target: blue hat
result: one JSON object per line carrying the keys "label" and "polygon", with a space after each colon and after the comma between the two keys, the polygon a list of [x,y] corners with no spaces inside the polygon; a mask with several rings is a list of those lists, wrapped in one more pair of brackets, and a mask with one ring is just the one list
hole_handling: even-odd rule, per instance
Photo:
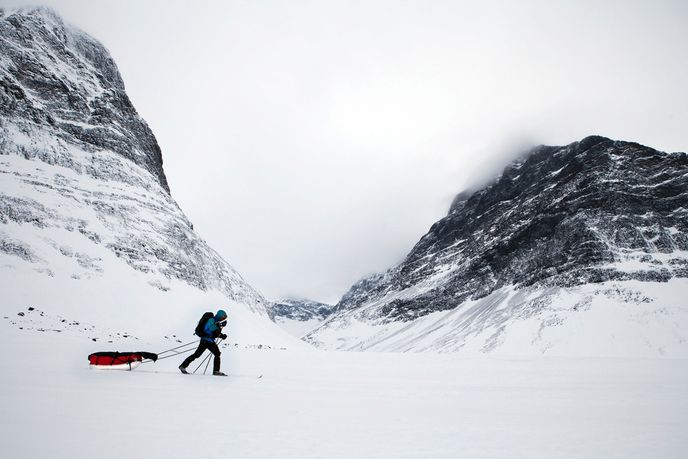
{"label": "blue hat", "polygon": [[224,310],[220,309],[221,310],[218,310],[215,316],[215,320],[219,322],[224,320],[227,318],[227,314]]}

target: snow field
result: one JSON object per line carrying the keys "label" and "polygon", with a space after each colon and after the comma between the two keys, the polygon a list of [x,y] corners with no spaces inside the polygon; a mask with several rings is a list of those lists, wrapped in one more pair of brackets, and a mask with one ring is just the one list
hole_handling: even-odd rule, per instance
{"label": "snow field", "polygon": [[[682,458],[688,450],[688,361],[671,359],[462,358],[455,354],[346,353],[303,349],[277,350],[223,350],[223,368],[231,377],[184,376],[176,369],[181,357],[144,365],[132,372],[106,372],[90,370],[85,356],[104,347],[79,337],[22,331],[1,322],[0,358],[4,363],[0,401],[0,443],[5,458],[168,458],[172,457],[293,458],[553,458]],[[112,343],[112,349],[137,351]]]}

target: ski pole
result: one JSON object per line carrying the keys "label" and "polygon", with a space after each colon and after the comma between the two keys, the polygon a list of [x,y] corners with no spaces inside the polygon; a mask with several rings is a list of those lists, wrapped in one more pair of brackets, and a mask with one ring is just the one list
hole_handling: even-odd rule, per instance
{"label": "ski pole", "polygon": [[[210,358],[209,360],[210,354],[208,357],[208,361],[204,369],[204,373],[203,374],[205,375],[210,362]],[[217,346],[222,340],[222,338],[220,338],[219,341],[217,339],[215,343]],[[219,347],[218,348],[219,350]]]}
{"label": "ski pole", "polygon": [[209,353],[204,359],[196,368],[193,372],[194,375],[200,367],[201,366],[208,360],[208,364],[209,363],[209,359],[212,354],[213,353]]}
{"label": "ski pole", "polygon": [[[205,376],[208,367],[210,363],[210,358],[208,358],[208,360],[204,369],[203,375],[204,374]],[[211,355],[207,356],[210,357],[210,356]]]}
{"label": "ski pole", "polygon": [[[197,367],[193,372],[195,374],[200,367],[201,366],[208,361],[204,370],[204,376],[210,362],[209,359],[210,358],[212,354],[213,355],[211,351],[206,357]],[[218,340],[215,340],[215,344],[217,345],[218,344]]]}

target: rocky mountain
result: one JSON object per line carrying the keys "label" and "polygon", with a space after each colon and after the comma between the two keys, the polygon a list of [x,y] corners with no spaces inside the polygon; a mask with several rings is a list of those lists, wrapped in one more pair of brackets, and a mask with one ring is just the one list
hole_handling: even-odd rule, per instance
{"label": "rocky mountain", "polygon": [[269,308],[269,315],[275,319],[281,318],[300,321],[306,321],[314,319],[319,320],[325,320],[333,311],[334,306],[316,301],[304,299],[285,298],[272,303]]}
{"label": "rocky mountain", "polygon": [[[649,330],[665,312],[677,318],[664,331],[677,336],[659,340],[645,336],[641,331],[636,340],[645,340],[654,353],[675,345],[685,351],[688,332],[685,307],[679,302],[680,293],[688,291],[688,156],[684,153],[664,153],[642,145],[593,136],[563,147],[541,146],[507,167],[495,182],[477,191],[461,193],[455,198],[447,216],[433,225],[398,266],[356,283],[336,306],[337,312],[325,324],[306,338],[320,346],[353,349],[415,350],[420,349],[460,350],[472,347],[488,352],[501,346],[517,329],[530,328],[523,338],[542,351],[555,345],[543,335],[555,328],[562,330],[585,315],[584,310],[602,311],[601,299],[622,309],[613,321],[618,325],[642,311]],[[566,333],[557,332],[557,343],[567,341]]]}
{"label": "rocky mountain", "polygon": [[134,108],[125,91],[124,83],[110,54],[100,43],[76,28],[64,23],[56,13],[47,8],[25,8],[16,10],[0,10],[0,277],[4,305],[11,310],[24,310],[28,304],[54,314],[70,314],[91,321],[79,308],[112,318],[133,313],[139,318],[149,317],[154,323],[184,319],[184,326],[193,332],[197,312],[223,305],[240,317],[257,316],[275,328],[267,318],[267,301],[194,231],[193,226],[172,198],[164,171],[161,151],[153,133]]}
{"label": "rocky mountain", "polygon": [[[121,76],[109,52],[97,41],[75,28],[64,24],[60,17],[49,8],[40,7],[0,12],[0,41],[2,52],[0,56],[0,113],[2,117],[2,152],[66,167],[99,179],[108,164],[83,164],[77,161],[71,151],[73,146],[89,154],[104,151],[116,153],[117,159],[127,159],[152,175],[159,186],[169,192],[167,181],[162,168],[162,155],[156,139],[144,120],[140,118],[128,97]],[[110,170],[104,177],[110,179],[117,171],[117,164],[111,164]],[[127,180],[127,173],[116,178],[122,181]]]}
{"label": "rocky mountain", "polygon": [[273,321],[292,334],[298,337],[301,337],[319,325],[332,314],[335,306],[306,299],[285,298],[277,301],[271,304],[268,309],[268,313]]}

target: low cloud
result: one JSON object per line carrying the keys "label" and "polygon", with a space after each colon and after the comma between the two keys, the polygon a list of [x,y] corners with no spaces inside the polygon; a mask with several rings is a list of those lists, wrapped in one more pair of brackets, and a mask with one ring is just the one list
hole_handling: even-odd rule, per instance
{"label": "low cloud", "polygon": [[660,149],[685,150],[688,146],[688,93],[683,89],[688,78],[688,8],[684,2],[641,3],[557,2],[448,2],[429,5],[425,2],[259,2],[196,4],[163,1],[102,3],[89,1],[45,0],[67,19],[102,41],[112,53],[122,73],[130,97],[159,140],[172,193],[200,232],[244,277],[270,298],[298,296],[333,302],[359,277],[388,268],[401,259],[434,222],[445,215],[454,196],[462,190],[480,188],[495,178],[507,164],[536,144],[566,144],[592,134],[641,142]]}

